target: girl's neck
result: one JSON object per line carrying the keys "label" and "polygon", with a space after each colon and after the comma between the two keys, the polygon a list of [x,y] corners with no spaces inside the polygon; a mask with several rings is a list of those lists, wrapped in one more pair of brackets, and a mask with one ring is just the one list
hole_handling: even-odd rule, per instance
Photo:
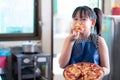
{"label": "girl's neck", "polygon": [[81,35],[81,40],[87,40],[89,38],[90,34],[91,33],[85,33],[87,34],[83,33]]}

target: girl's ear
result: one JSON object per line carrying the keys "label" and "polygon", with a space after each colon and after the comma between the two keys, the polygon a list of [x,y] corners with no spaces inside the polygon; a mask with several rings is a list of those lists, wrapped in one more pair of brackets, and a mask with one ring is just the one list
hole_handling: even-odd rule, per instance
{"label": "girl's ear", "polygon": [[93,28],[96,23],[96,20],[92,20],[92,26]]}

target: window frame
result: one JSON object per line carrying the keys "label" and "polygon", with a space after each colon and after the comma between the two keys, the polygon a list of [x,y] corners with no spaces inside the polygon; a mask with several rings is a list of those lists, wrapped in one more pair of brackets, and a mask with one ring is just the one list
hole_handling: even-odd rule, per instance
{"label": "window frame", "polygon": [[29,33],[15,34],[8,34],[10,33],[6,34],[0,34],[0,41],[13,41],[26,40],[40,40],[41,38],[41,25],[39,23],[39,19],[40,19],[42,18],[38,15],[40,14],[39,11],[40,13],[39,8],[39,0],[34,0],[35,4],[34,2],[34,33]]}

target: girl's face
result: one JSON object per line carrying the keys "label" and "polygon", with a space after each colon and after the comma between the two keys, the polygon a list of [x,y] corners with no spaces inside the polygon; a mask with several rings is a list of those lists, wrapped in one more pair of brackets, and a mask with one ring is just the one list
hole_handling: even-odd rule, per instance
{"label": "girl's face", "polygon": [[80,12],[79,10],[76,14],[76,15],[73,20],[73,25],[77,23],[78,23],[84,27],[84,31],[83,32],[88,34],[89,33],[91,32],[91,28],[94,26],[95,22],[95,20],[91,20],[90,18],[85,16],[83,11],[82,14],[82,18],[80,18]]}

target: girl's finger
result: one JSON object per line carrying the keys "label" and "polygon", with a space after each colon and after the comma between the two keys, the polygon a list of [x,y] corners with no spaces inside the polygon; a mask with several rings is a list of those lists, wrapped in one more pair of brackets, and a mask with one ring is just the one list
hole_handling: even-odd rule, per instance
{"label": "girl's finger", "polygon": [[70,32],[71,33],[75,32],[74,31],[74,28],[72,26]]}
{"label": "girl's finger", "polygon": [[70,33],[73,33],[74,29],[74,23],[75,22],[71,21],[70,28]]}

